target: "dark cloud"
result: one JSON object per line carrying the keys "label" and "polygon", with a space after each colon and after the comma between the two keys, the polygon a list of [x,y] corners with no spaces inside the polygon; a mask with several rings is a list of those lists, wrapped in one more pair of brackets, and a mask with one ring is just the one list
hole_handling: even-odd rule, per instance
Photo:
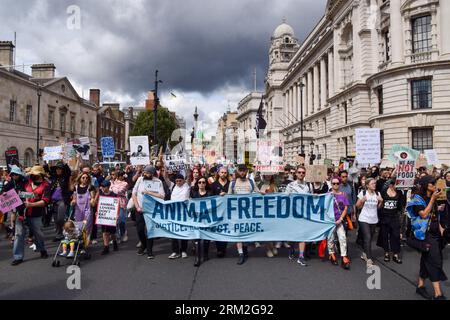
{"label": "dark cloud", "polygon": [[[0,21],[2,21],[1,40],[11,39],[14,31],[18,31],[18,59],[19,63],[54,62],[60,74],[67,75],[85,88],[96,87],[123,95],[128,95],[137,101],[142,98],[142,94],[153,87],[154,70],[158,68],[166,90],[179,90],[185,92],[198,92],[208,95],[224,86],[245,86],[251,88],[251,76],[253,68],[257,68],[260,88],[266,71],[271,34],[284,16],[294,29],[298,38],[304,39],[324,13],[326,0],[285,0],[281,1],[259,0],[134,0],[130,1],[106,0],[99,1],[85,0],[62,1],[58,0],[36,1],[0,0],[1,7],[10,9],[0,11]],[[81,30],[74,31],[66,29],[67,7],[74,4],[81,8],[82,20]]]}

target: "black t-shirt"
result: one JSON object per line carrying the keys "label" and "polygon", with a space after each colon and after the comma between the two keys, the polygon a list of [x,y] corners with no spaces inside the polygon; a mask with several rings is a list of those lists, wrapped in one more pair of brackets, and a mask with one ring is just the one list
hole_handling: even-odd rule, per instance
{"label": "black t-shirt", "polygon": [[383,206],[381,211],[383,215],[393,215],[398,214],[401,209],[402,206],[401,201],[401,195],[399,191],[396,192],[396,196],[394,197],[390,197],[387,192],[387,190],[381,191],[381,195],[384,201],[383,202]]}
{"label": "black t-shirt", "polygon": [[113,193],[115,192],[110,191],[109,194],[106,195],[101,189],[99,193],[100,196],[113,197],[117,197],[117,194]]}
{"label": "black t-shirt", "polygon": [[285,192],[286,189],[288,184],[292,182],[292,180],[288,179],[283,180],[281,183],[280,183],[278,187],[278,191],[282,193]]}
{"label": "black t-shirt", "polygon": [[201,195],[199,191],[194,191],[192,194],[191,198],[204,198],[213,196],[212,192],[211,191],[207,191],[205,194]]}
{"label": "black t-shirt", "polygon": [[230,184],[229,180],[225,185],[222,185],[217,179],[211,186],[211,193],[216,196],[221,194],[223,192],[228,193]]}
{"label": "black t-shirt", "polygon": [[324,183],[318,188],[317,189],[314,185],[314,183],[311,184],[311,185],[313,189],[313,193],[316,194],[325,194],[329,192],[329,188],[327,184],[328,183]]}
{"label": "black t-shirt", "polygon": [[77,194],[82,195],[86,193],[87,191],[92,192],[90,191],[95,191],[95,187],[94,187],[91,185],[85,186],[87,187],[81,187],[79,184],[76,189],[77,193]]}

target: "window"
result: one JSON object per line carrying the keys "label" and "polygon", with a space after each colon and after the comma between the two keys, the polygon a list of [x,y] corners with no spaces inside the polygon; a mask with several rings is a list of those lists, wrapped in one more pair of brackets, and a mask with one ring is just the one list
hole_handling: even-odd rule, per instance
{"label": "window", "polygon": [[384,54],[385,62],[387,62],[391,60],[390,43],[390,37],[389,30],[387,30],[383,33],[384,49]]}
{"label": "window", "polygon": [[9,121],[11,122],[15,122],[16,120],[16,110],[17,102],[13,100],[10,100],[10,106]]}
{"label": "window", "polygon": [[380,130],[380,148],[381,156],[383,159],[384,153],[384,130]]}
{"label": "window", "polygon": [[348,113],[347,102],[344,102],[343,104],[344,120],[344,124],[347,124],[348,122]]}
{"label": "window", "polygon": [[326,136],[327,132],[327,122],[326,118],[323,118],[324,129],[324,133]]}
{"label": "window", "polygon": [[49,110],[48,119],[48,127],[50,130],[54,129],[54,112],[53,110]]}
{"label": "window", "polygon": [[91,120],[89,123],[89,136],[93,136],[93,124]]}
{"label": "window", "polygon": [[71,133],[75,133],[75,115],[71,115],[70,124],[70,131]]}
{"label": "window", "polygon": [[60,113],[60,130],[63,134],[66,130],[66,114],[64,113]]}
{"label": "window", "polygon": [[26,110],[26,125],[31,126],[32,124],[32,107],[31,105],[27,105]]}
{"label": "window", "polygon": [[411,81],[412,103],[412,110],[431,108],[432,106],[432,79],[422,79],[420,80],[415,80]]}
{"label": "window", "polygon": [[378,106],[379,114],[382,115],[383,113],[383,88],[382,86],[375,89],[377,90]]}
{"label": "window", "polygon": [[428,150],[433,149],[433,130],[434,129],[430,128],[421,129],[412,129],[412,148],[419,151],[424,152],[424,150]]}
{"label": "window", "polygon": [[345,157],[349,156],[348,155],[348,140],[346,136],[344,139],[343,137],[343,141],[345,149]]}
{"label": "window", "polygon": [[32,165],[32,154],[31,152],[27,150],[25,153],[24,162],[25,167],[31,167]]}
{"label": "window", "polygon": [[420,53],[427,52],[431,51],[432,47],[432,43],[431,30],[432,32],[431,23],[431,17],[430,15],[424,16],[412,19],[412,49],[413,53]]}
{"label": "window", "polygon": [[81,120],[81,135],[84,135],[85,133],[85,128],[86,130],[85,125],[85,120]]}

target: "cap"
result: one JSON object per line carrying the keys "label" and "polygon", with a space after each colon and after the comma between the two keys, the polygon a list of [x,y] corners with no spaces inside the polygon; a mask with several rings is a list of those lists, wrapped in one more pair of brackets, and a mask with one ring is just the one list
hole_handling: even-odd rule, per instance
{"label": "cap", "polygon": [[105,179],[105,181],[104,179],[100,185],[103,187],[109,187],[111,186],[111,182],[110,181]]}
{"label": "cap", "polygon": [[12,168],[10,171],[10,175],[15,174],[15,175],[24,176],[24,174],[20,168],[16,167]]}
{"label": "cap", "polygon": [[155,167],[150,165],[149,165],[145,167],[144,172],[149,173],[153,175],[155,175],[157,171]]}
{"label": "cap", "polygon": [[244,164],[239,164],[238,166],[238,170],[241,171],[247,171],[248,169],[246,165]]}

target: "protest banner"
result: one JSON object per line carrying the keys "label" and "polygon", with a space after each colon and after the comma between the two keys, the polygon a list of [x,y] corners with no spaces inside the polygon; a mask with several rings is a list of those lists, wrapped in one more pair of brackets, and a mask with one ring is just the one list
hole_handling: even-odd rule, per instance
{"label": "protest banner", "polygon": [[258,194],[238,195],[227,195],[223,197],[212,197],[200,199],[191,199],[183,202],[173,201],[164,201],[144,194],[143,208],[148,238],[154,238],[159,237],[177,239],[200,239],[216,241],[233,242],[271,241],[275,239],[280,241],[309,242],[319,241],[327,238],[329,234],[335,227],[335,220],[332,195],[285,194],[278,193],[263,196]]}
{"label": "protest banner", "polygon": [[390,153],[387,159],[393,163],[397,163],[399,159],[400,160],[416,160],[420,157],[420,152],[416,150],[404,146],[398,145],[393,145]]}
{"label": "protest banner", "polygon": [[48,161],[60,160],[63,159],[63,147],[60,145],[61,146],[45,147],[44,150],[43,160]]}
{"label": "protest banner", "polygon": [[100,196],[98,205],[97,209],[96,224],[103,226],[110,226],[114,227],[117,225],[117,221],[119,214],[120,207],[119,206],[119,198],[115,197]]}
{"label": "protest banner", "polygon": [[426,157],[428,165],[438,166],[440,164],[438,156],[436,150],[432,149],[433,150],[424,150],[424,153]]}
{"label": "protest banner", "polygon": [[327,178],[328,168],[326,165],[313,165],[311,166],[307,166],[306,169],[306,175],[305,180],[308,182],[322,182],[326,181]]}
{"label": "protest banner", "polygon": [[255,167],[255,171],[258,172],[260,172],[262,174],[277,174],[281,172],[284,172],[284,166],[282,165],[256,165]]}
{"label": "protest banner", "polygon": [[135,137],[130,137],[130,161],[132,165],[149,165],[150,163],[150,158],[148,137],[146,136],[133,136]]}
{"label": "protest banner", "polygon": [[7,171],[10,172],[10,169],[12,165],[20,166],[18,150],[15,148],[10,148],[5,151],[5,156],[7,168]]}
{"label": "protest banner", "polygon": [[190,167],[187,163],[187,159],[186,156],[181,155],[165,155],[165,165],[167,169],[176,172],[178,172],[186,170]]}
{"label": "protest banner", "polygon": [[12,190],[11,190],[0,195],[0,212],[6,213],[18,207],[23,204],[22,200],[19,197],[17,193],[13,188]]}
{"label": "protest banner", "polygon": [[269,139],[258,139],[257,142],[257,160],[260,164],[265,165],[269,165],[273,164],[277,165],[282,164],[283,160],[283,156],[282,152],[283,148],[283,143],[280,141],[273,141]]}
{"label": "protest banner", "polygon": [[399,160],[396,169],[397,171],[396,188],[401,189],[411,188],[414,186],[414,182],[416,174],[416,169],[415,160]]}
{"label": "protest banner", "polygon": [[356,161],[361,164],[377,164],[381,162],[380,129],[376,128],[364,128],[355,130],[356,136]]}
{"label": "protest banner", "polygon": [[113,137],[102,137],[101,139],[101,143],[102,155],[104,159],[107,158],[114,158],[115,154],[115,148],[114,141]]}

